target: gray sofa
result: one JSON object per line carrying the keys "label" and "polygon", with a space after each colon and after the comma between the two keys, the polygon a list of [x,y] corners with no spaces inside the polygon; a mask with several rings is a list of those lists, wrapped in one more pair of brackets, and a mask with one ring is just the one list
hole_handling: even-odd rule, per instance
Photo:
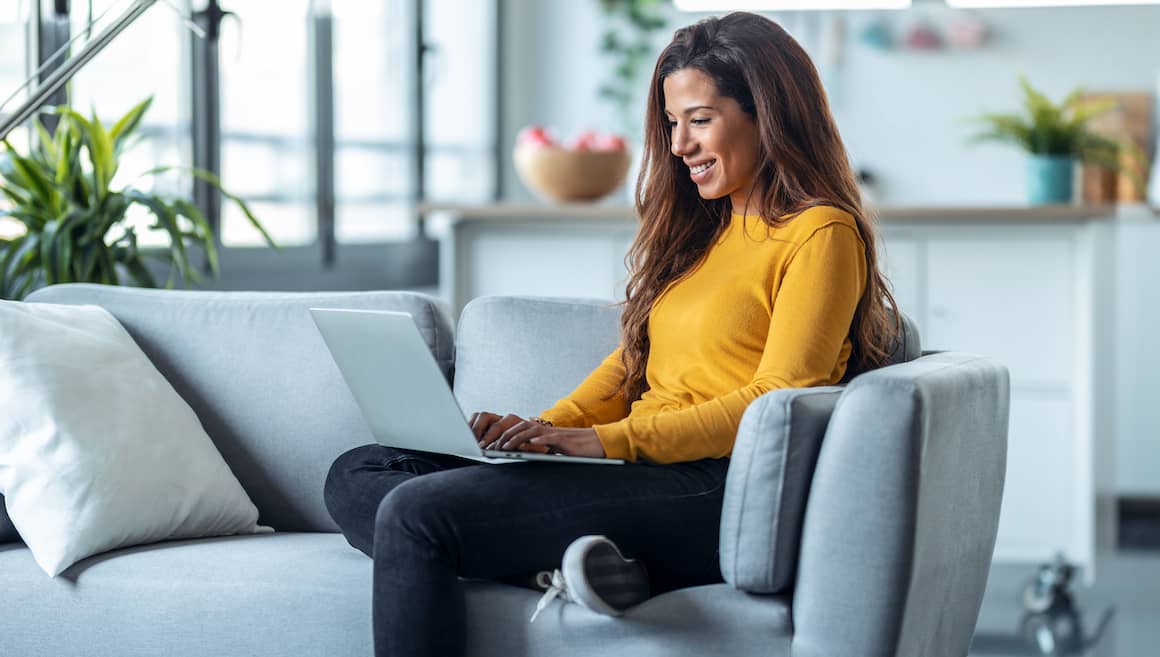
{"label": "gray sofa", "polygon": [[[68,284],[40,290],[29,301],[100,304],[116,315],[198,416],[275,534],[161,543],[116,551],[85,560],[54,580],[45,577],[0,514],[0,655],[11,657],[251,656],[370,657],[370,560],[347,545],[324,509],[320,490],[333,457],[371,438],[305,309],[315,306],[411,311],[466,411],[481,409],[534,414],[571,389],[616,344],[618,310],[598,301],[521,298],[479,298],[464,310],[454,337],[446,311],[429,296],[392,292],[271,294],[155,291]],[[655,597],[618,620],[600,616],[574,605],[557,604],[529,625],[538,593],[493,582],[469,581],[470,655],[712,655],[848,657],[965,655],[976,621],[996,535],[1006,456],[1008,380],[1004,367],[982,357],[948,352],[919,355],[913,334],[894,365],[862,374],[843,386],[771,392],[750,405],[740,429],[726,487],[721,536],[722,584],[679,590]]]}

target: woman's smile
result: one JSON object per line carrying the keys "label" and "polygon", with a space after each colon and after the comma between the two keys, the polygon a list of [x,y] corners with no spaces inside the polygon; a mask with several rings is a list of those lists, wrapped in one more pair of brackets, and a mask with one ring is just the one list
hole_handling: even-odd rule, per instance
{"label": "woman's smile", "polygon": [[690,173],[692,181],[696,184],[700,185],[707,181],[713,174],[717,160],[714,160],[690,167]]}

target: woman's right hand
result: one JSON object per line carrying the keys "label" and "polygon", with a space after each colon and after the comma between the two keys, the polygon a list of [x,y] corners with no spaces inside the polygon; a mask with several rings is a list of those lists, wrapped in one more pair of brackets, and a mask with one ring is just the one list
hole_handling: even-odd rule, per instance
{"label": "woman's right hand", "polygon": [[[530,421],[515,414],[509,414],[502,416],[495,413],[481,411],[472,414],[469,424],[478,443],[482,449],[496,449],[492,445],[510,428],[519,424]],[[545,453],[549,451],[549,447],[526,443],[522,443],[519,448],[522,451],[531,451]]]}

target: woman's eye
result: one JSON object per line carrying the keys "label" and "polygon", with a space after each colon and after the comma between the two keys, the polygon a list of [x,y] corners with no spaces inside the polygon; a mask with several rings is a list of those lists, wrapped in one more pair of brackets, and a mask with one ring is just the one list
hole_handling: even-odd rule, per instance
{"label": "woman's eye", "polygon": [[[704,118],[700,119],[693,119],[689,122],[694,125],[702,125],[708,123],[711,119]],[[668,127],[675,128],[677,124],[675,121],[670,121],[667,122]]]}

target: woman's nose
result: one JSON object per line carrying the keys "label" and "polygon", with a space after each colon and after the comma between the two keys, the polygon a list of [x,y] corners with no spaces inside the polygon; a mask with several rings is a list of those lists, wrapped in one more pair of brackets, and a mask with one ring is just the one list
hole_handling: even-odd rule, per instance
{"label": "woman's nose", "polygon": [[674,156],[683,157],[695,150],[695,146],[689,138],[686,131],[680,128],[673,129],[672,135],[671,152]]}

